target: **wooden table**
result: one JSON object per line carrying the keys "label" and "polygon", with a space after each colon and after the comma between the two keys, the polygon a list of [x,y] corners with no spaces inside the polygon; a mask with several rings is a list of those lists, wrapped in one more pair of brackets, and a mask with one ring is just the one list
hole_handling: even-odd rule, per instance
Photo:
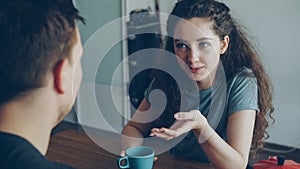
{"label": "wooden table", "polygon": [[[46,156],[51,160],[63,163],[75,167],[79,169],[118,169],[116,161],[118,156],[107,151],[103,149],[92,141],[85,133],[81,131],[71,130],[66,130],[55,135],[51,138],[49,148]],[[172,156],[167,152],[158,156],[159,160],[154,163],[154,169],[211,169],[214,168],[210,165],[198,162],[180,158]]]}

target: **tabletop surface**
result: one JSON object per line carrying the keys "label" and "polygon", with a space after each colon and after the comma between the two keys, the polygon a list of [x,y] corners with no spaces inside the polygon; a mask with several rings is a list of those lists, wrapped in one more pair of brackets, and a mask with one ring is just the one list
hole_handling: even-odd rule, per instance
{"label": "tabletop surface", "polygon": [[[74,167],[80,169],[118,169],[117,162],[116,163],[118,156],[103,149],[91,140],[88,135],[81,131],[71,130],[66,130],[55,135],[51,137],[51,138],[47,154],[46,155],[50,160],[66,164]],[[158,156],[158,160],[154,164],[153,169],[213,169],[213,167],[207,164],[180,158],[179,157],[175,157],[166,152]]]}

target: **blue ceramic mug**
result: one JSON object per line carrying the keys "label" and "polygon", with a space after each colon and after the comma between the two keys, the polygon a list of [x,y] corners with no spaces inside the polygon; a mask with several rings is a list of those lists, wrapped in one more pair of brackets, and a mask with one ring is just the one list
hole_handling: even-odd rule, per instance
{"label": "blue ceramic mug", "polygon": [[[138,169],[152,169],[153,165],[154,155],[155,154],[154,149],[150,148],[152,147],[142,146],[136,146],[138,147],[134,147],[128,148],[125,152],[125,156],[123,157],[118,158],[118,166],[123,169],[123,168]],[[126,162],[124,163],[126,164],[122,164],[122,161]]]}

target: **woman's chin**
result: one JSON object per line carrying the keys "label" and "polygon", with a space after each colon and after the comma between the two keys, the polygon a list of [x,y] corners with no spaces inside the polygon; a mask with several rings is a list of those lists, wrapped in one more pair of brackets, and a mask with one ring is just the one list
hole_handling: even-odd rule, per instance
{"label": "woman's chin", "polygon": [[192,80],[199,82],[200,82],[208,78],[208,74],[191,74],[191,76],[190,76]]}

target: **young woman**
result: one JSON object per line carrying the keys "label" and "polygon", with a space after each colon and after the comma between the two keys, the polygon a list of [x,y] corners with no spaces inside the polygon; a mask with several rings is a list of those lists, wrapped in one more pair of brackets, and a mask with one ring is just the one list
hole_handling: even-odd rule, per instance
{"label": "young woman", "polygon": [[[186,71],[189,77],[196,82],[197,91],[191,91],[197,94],[200,98],[196,99],[192,98],[183,100],[181,89],[172,77],[163,72],[157,73],[148,89],[145,93],[145,97],[138,109],[140,112],[148,110],[151,106],[149,95],[152,90],[157,88],[163,90],[168,100],[165,111],[159,118],[149,123],[139,123],[131,120],[123,129],[123,134],[132,137],[144,137],[148,136],[159,137],[168,140],[187,134],[170,152],[176,155],[204,162],[209,162],[216,168],[234,168],[239,169],[246,168],[251,147],[255,151],[263,145],[264,136],[267,136],[266,129],[268,125],[266,116],[271,116],[273,110],[270,81],[264,69],[254,46],[249,40],[239,24],[231,17],[229,8],[223,3],[213,0],[181,0],[175,6],[168,20],[167,27],[168,36],[166,42],[166,50],[177,55],[179,68]],[[181,102],[196,102],[198,106],[182,111]],[[216,125],[208,118],[213,116],[220,116]],[[132,142],[127,142],[128,147],[142,143]],[[225,92],[224,99],[220,99],[218,92]],[[218,90],[221,83],[225,90]],[[222,71],[224,75],[225,81],[221,80]],[[224,106],[218,106],[221,101]]]}

